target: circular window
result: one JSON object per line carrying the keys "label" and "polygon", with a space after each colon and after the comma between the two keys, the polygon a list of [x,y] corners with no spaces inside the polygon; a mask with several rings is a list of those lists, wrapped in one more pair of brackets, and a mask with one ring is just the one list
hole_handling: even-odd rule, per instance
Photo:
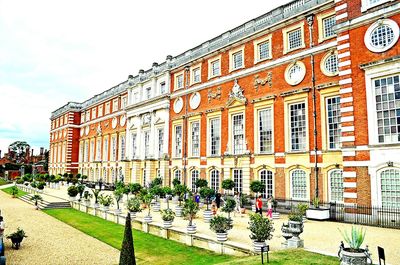
{"label": "circular window", "polygon": [[306,72],[304,63],[300,62],[296,62],[292,64],[291,64],[286,68],[285,75],[285,79],[287,83],[293,86],[299,84],[304,79],[305,75]]}
{"label": "circular window", "polygon": [[81,128],[80,131],[80,136],[82,137],[84,134],[84,128]]}
{"label": "circular window", "polygon": [[117,125],[118,121],[116,117],[115,116],[112,120],[112,128],[115,129]]}
{"label": "circular window", "polygon": [[120,126],[124,126],[126,122],[126,117],[125,116],[121,116],[120,121]]}
{"label": "circular window", "polygon": [[85,134],[88,135],[89,134],[89,130],[90,130],[89,126],[86,126],[85,129]]}
{"label": "circular window", "polygon": [[183,106],[183,101],[181,97],[180,97],[175,100],[173,108],[175,113],[178,113],[182,110]]}
{"label": "circular window", "polygon": [[200,104],[201,98],[200,94],[197,92],[193,94],[190,99],[190,107],[193,109],[197,109]]}
{"label": "circular window", "polygon": [[382,19],[372,24],[368,29],[365,35],[364,40],[365,44],[370,51],[375,52],[383,52],[388,50],[395,45],[398,40],[399,36],[399,28],[398,24],[394,21],[389,19]]}
{"label": "circular window", "polygon": [[335,52],[329,52],[322,58],[321,63],[321,70],[325,75],[330,76],[334,76],[338,74],[338,60],[337,53]]}

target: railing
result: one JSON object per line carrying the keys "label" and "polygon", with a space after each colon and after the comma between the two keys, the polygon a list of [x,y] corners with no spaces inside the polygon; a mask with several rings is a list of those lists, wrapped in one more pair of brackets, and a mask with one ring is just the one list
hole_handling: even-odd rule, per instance
{"label": "railing", "polygon": [[[328,208],[330,211],[330,221],[334,221],[364,225],[400,229],[400,208],[374,206],[352,205],[346,205],[343,203],[337,203],[333,202],[329,203],[324,202],[320,202],[319,207],[322,208]],[[279,213],[288,213],[299,204],[302,203],[308,204],[311,208],[313,204],[311,201],[305,201],[282,199],[275,199],[278,203],[276,209]]]}

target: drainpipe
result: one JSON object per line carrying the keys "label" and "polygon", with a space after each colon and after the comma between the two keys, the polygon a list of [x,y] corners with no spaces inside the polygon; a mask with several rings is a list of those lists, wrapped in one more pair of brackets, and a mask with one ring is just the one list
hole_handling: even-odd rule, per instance
{"label": "drainpipe", "polygon": [[[317,152],[318,154],[317,137],[318,133],[317,128],[317,122],[316,99],[315,75],[314,57],[313,53],[311,53],[310,58],[311,64],[312,80],[312,90],[313,112],[313,120],[314,128],[313,132],[314,138],[314,155],[315,163],[314,167],[315,175],[315,198],[319,198],[319,183],[318,174],[319,170],[318,165],[318,157]],[[313,27],[315,15],[312,14],[306,17],[308,26],[309,26],[309,32],[310,48],[311,50],[314,46],[313,39]]]}
{"label": "drainpipe", "polygon": [[184,167],[183,184],[186,185],[187,180],[187,150],[188,146],[187,142],[188,136],[188,123],[187,125],[188,106],[189,102],[188,101],[188,96],[187,91],[189,87],[189,66],[185,66],[184,71],[185,69],[185,87],[186,91],[185,98],[185,111],[183,127],[183,136],[182,134],[183,140],[183,145],[184,143],[183,150],[183,161]]}

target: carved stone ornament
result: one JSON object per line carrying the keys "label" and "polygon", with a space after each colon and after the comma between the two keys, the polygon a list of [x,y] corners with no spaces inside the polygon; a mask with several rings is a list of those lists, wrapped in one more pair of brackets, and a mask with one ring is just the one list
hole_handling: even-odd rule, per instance
{"label": "carved stone ornament", "polygon": [[235,79],[233,88],[232,89],[229,94],[229,98],[227,104],[225,105],[229,106],[232,102],[237,101],[244,103],[248,102],[247,101],[246,97],[243,94],[244,90],[239,86],[237,79]]}
{"label": "carved stone ornament", "polygon": [[221,95],[221,87],[219,87],[215,90],[217,91],[212,91],[212,88],[208,89],[208,93],[207,98],[208,96],[208,101],[210,104],[212,98],[213,99],[220,99]]}
{"label": "carved stone ornament", "polygon": [[96,129],[97,136],[98,134],[100,136],[102,133],[102,129],[100,124],[99,123]]}
{"label": "carved stone ornament", "polygon": [[144,114],[142,116],[142,124],[143,126],[148,125],[150,125],[151,119],[151,115],[148,113]]}
{"label": "carved stone ornament", "polygon": [[254,76],[254,86],[257,92],[258,92],[258,88],[267,84],[271,89],[272,85],[272,72],[268,72],[267,77],[264,79],[259,78],[259,76],[258,74]]}

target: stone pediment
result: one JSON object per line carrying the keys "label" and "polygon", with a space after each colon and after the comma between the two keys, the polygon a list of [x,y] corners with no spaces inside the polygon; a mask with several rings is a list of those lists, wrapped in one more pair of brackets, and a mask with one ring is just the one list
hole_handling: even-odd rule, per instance
{"label": "stone pediment", "polygon": [[233,107],[246,104],[247,103],[247,99],[246,98],[243,94],[244,90],[242,89],[238,83],[237,79],[235,79],[234,84],[231,91],[229,92],[229,96],[228,100],[226,104],[226,107]]}

